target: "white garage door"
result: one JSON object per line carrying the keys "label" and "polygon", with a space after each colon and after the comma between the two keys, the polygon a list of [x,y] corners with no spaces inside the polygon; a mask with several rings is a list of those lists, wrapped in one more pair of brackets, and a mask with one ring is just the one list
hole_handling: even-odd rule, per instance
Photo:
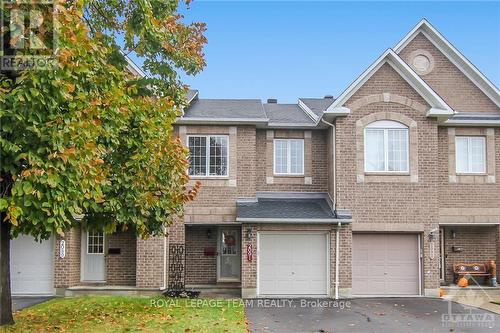
{"label": "white garage door", "polygon": [[417,235],[401,234],[353,234],[352,268],[353,295],[419,295],[419,247]]}
{"label": "white garage door", "polygon": [[42,242],[35,242],[33,238],[29,236],[22,235],[11,241],[11,290],[13,294],[35,295],[42,294],[53,294],[53,238]]}
{"label": "white garage door", "polygon": [[327,261],[329,249],[327,239],[327,234],[300,233],[259,233],[258,256],[258,289],[260,295],[327,295],[327,286],[328,268]]}

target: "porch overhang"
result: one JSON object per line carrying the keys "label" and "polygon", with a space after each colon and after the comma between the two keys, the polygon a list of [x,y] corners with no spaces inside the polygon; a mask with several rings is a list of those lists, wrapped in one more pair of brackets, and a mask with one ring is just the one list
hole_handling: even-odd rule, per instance
{"label": "porch overhang", "polygon": [[236,221],[242,223],[288,224],[343,224],[351,222],[351,218],[342,213],[337,214],[333,209],[330,199],[326,193],[257,193],[257,197],[250,199],[241,199],[237,201],[237,214]]}
{"label": "porch overhang", "polygon": [[491,226],[500,225],[500,221],[496,222],[482,222],[484,223],[478,222],[452,222],[440,222],[439,225],[444,227],[449,226],[457,227],[462,226],[471,227],[478,226],[476,227],[485,226]]}

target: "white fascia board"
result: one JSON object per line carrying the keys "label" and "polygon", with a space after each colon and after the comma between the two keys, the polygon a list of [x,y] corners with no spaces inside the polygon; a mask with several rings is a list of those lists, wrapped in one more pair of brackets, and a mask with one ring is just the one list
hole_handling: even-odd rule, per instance
{"label": "white fascia board", "polygon": [[[450,116],[454,114],[454,112],[448,104],[432,90],[428,84],[419,76],[392,50],[388,49],[343,92],[330,106],[324,114],[334,114],[342,110],[338,108],[344,107],[346,113],[349,109],[342,106],[364,83],[386,63],[388,63],[404,79],[422,96],[431,107],[431,110],[441,110],[439,112],[440,116]],[[435,116],[433,112],[428,116]]]}
{"label": "white fascia board", "polygon": [[145,72],[136,64],[132,61],[132,59],[122,52],[122,54],[127,62],[127,68],[131,73],[136,75],[142,78],[147,76]]}
{"label": "white fascia board", "polygon": [[483,126],[494,127],[500,127],[500,120],[474,120],[472,119],[468,120],[462,119],[456,120],[452,119],[448,119],[442,123],[439,123],[439,126],[478,126],[485,127]]}
{"label": "white fascia board", "polygon": [[198,97],[199,93],[199,91],[197,90],[195,90],[195,93],[192,97],[192,98],[187,101],[188,103],[189,104]]}
{"label": "white fascia board", "polygon": [[319,118],[318,117],[300,98],[298,100],[298,104],[301,109],[315,122],[317,123],[319,122]]}
{"label": "white fascia board", "polygon": [[441,34],[427,20],[423,19],[394,47],[395,52],[399,54],[420,32],[449,60],[483,92],[488,97],[500,108],[500,90],[483,74]]}

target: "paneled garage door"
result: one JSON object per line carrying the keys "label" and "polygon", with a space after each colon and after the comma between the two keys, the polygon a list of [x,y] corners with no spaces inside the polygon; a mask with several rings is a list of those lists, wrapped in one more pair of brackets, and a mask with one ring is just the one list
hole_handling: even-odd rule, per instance
{"label": "paneled garage door", "polygon": [[327,261],[329,248],[327,240],[327,234],[323,233],[260,233],[258,248],[258,287],[260,295],[327,295],[328,266]]}
{"label": "paneled garage door", "polygon": [[419,247],[417,235],[401,234],[353,234],[352,273],[353,295],[419,295]]}
{"label": "paneled garage door", "polygon": [[29,236],[21,235],[11,242],[11,288],[12,294],[34,295],[53,294],[54,290],[53,283],[53,238],[42,242],[35,242],[33,238]]}

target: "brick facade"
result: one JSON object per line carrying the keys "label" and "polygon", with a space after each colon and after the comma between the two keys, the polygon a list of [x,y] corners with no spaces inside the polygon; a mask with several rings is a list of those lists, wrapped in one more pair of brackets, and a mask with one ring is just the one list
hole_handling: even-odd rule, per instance
{"label": "brick facade", "polygon": [[[460,263],[485,263],[491,260],[497,261],[497,240],[498,226],[465,227],[453,226],[454,227],[443,227],[445,260],[444,278],[446,283],[453,283],[453,265]],[[462,252],[455,252],[453,249],[454,246],[461,248]],[[452,235],[452,231],[455,236],[454,239]]]}
{"label": "brick facade", "polygon": [[[270,224],[236,224],[236,201],[240,198],[255,198],[258,192],[327,192],[335,202],[336,208],[350,210],[352,214],[352,223],[340,226],[340,252],[339,289],[342,296],[350,296],[352,286],[352,233],[374,232],[419,234],[422,251],[422,294],[436,296],[440,283],[439,237],[433,238],[441,227],[444,232],[445,282],[451,283],[451,264],[460,261],[483,261],[500,259],[500,227],[483,225],[500,223],[500,187],[498,173],[500,169],[500,129],[496,127],[446,127],[437,119],[426,116],[431,106],[389,63],[385,63],[343,104],[351,110],[348,116],[335,118],[335,130],[323,124],[305,129],[268,128],[254,125],[175,125],[175,132],[185,143],[189,135],[227,135],[229,139],[229,175],[220,178],[192,177],[201,182],[201,188],[195,200],[185,206],[185,215],[168,228],[168,237],[155,237],[147,240],[137,239],[131,232],[109,236],[109,246],[122,248],[121,256],[110,255],[107,260],[108,284],[158,289],[168,285],[168,250],[170,244],[186,244],[185,272],[187,285],[217,284],[217,257],[206,253],[206,249],[217,249],[217,234],[220,227],[231,225],[241,229],[241,286],[243,296],[257,296],[257,233],[264,231],[324,231],[330,235],[330,294],[334,293],[335,275],[335,236],[338,225]],[[399,54],[409,65],[416,54],[423,54],[430,59],[430,68],[419,76],[456,111],[500,113],[500,109],[423,35],[419,33]],[[409,127],[409,172],[401,174],[364,172],[364,128],[376,120],[394,120]],[[455,155],[454,138],[458,135],[479,135],[487,137],[487,172],[483,175],[457,175],[455,171]],[[291,177],[274,175],[273,166],[273,140],[279,138],[304,138],[304,175]],[[76,229],[64,236],[67,243],[66,259],[55,258],[56,288],[66,288],[80,283],[80,231]],[[246,247],[251,244],[253,248],[253,261],[247,261]],[[452,252],[452,246],[462,246],[463,252]],[[477,223],[483,226],[459,226],[463,223]],[[451,229],[456,229],[456,238],[451,238]]]}

